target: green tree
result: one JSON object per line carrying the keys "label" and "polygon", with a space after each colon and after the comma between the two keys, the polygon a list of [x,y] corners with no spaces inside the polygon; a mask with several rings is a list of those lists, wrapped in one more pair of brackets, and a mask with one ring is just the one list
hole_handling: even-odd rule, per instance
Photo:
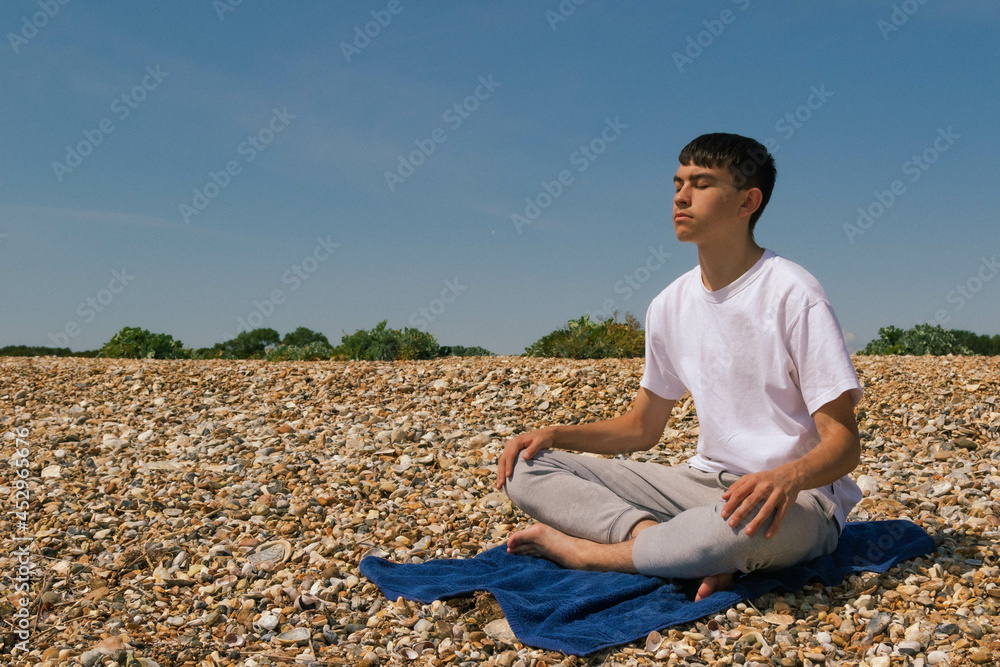
{"label": "green tree", "polygon": [[234,338],[220,344],[222,353],[220,357],[231,359],[259,359],[264,358],[268,347],[279,344],[281,340],[279,334],[272,328],[259,328],[249,331],[241,332]]}
{"label": "green tree", "polygon": [[951,330],[951,333],[955,336],[958,343],[970,349],[972,353],[978,355],[993,356],[1000,355],[1000,335],[993,336],[976,334],[972,332],[964,330]]}
{"label": "green tree", "polygon": [[274,347],[269,350],[266,357],[270,361],[297,361],[330,359],[334,352],[333,348],[327,344],[316,341],[307,344],[303,346],[298,346],[281,344]]}
{"label": "green tree", "polygon": [[893,325],[880,328],[878,332],[879,338],[872,340],[868,344],[860,353],[862,355],[881,355],[906,354],[901,344],[901,339],[904,332]]}
{"label": "green tree", "polygon": [[434,336],[429,333],[420,331],[418,329],[406,327],[402,332],[400,349],[398,358],[403,360],[431,359],[439,356],[440,348]]}
{"label": "green tree", "polygon": [[223,346],[220,342],[211,347],[192,349],[190,353],[192,359],[205,359],[222,358],[224,354]]}
{"label": "green tree", "polygon": [[365,331],[360,329],[351,334],[346,334],[342,337],[341,344],[334,351],[337,356],[353,360],[399,360],[430,359],[438,356],[439,347],[433,335],[409,327],[402,331],[386,328],[387,320],[383,320],[373,329]]}
{"label": "green tree", "polygon": [[971,350],[960,342],[960,337],[952,331],[943,329],[940,325],[932,325],[923,322],[907,330],[901,330],[894,326],[879,328],[879,338],[870,342],[860,354],[867,355],[945,355],[950,354],[967,355],[972,354]]}
{"label": "green tree", "polygon": [[0,348],[0,356],[7,356],[11,357],[20,356],[58,356],[62,357],[77,356],[68,348],[57,348],[38,346],[11,345]]}
{"label": "green tree", "polygon": [[643,356],[645,351],[645,336],[640,323],[631,313],[626,313],[625,322],[617,322],[618,314],[616,310],[613,316],[597,322],[591,321],[589,315],[585,315],[577,320],[570,320],[565,328],[550,333],[526,348],[523,356],[536,357],[551,357],[581,359],[612,358],[633,358]]}
{"label": "green tree", "polygon": [[167,334],[159,333],[151,333],[147,330],[135,327],[124,327],[109,340],[101,349],[98,356],[106,358],[134,358],[177,359],[188,358],[188,353],[184,348],[181,342]]}
{"label": "green tree", "polygon": [[299,327],[292,332],[286,334],[280,341],[282,345],[304,347],[312,343],[322,343],[323,345],[330,346],[329,341],[325,335],[319,332],[313,331],[305,327]]}
{"label": "green tree", "polygon": [[497,356],[490,351],[478,346],[469,347],[457,345],[455,346],[440,346],[438,356],[442,357],[453,356],[457,357],[478,356]]}

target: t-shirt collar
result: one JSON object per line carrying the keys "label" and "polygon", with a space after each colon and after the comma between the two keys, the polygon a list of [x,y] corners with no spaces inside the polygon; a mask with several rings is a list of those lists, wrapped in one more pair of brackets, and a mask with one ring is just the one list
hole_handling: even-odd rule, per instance
{"label": "t-shirt collar", "polygon": [[708,290],[701,278],[701,273],[699,268],[698,275],[698,284],[706,300],[715,303],[721,303],[742,290],[754,281],[760,274],[767,260],[777,255],[771,249],[766,249],[761,257],[753,266],[737,279],[725,287],[718,290],[712,291]]}

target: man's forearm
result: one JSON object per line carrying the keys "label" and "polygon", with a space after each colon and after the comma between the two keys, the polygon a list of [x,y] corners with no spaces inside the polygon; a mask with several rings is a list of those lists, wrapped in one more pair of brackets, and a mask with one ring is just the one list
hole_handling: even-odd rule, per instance
{"label": "man's forearm", "polygon": [[798,459],[769,470],[744,475],[734,482],[721,497],[727,501],[721,512],[722,518],[727,519],[731,527],[736,527],[749,516],[753,517],[745,529],[746,535],[752,535],[772,516],[773,520],[764,537],[771,538],[777,533],[788,509],[794,502],[799,492],[831,484],[853,470],[860,461],[860,440],[850,392],[845,390],[840,396],[824,405],[813,414],[820,440],[813,449]]}
{"label": "man's forearm", "polygon": [[585,424],[569,425],[559,425],[551,427],[554,447],[571,450],[606,455],[624,454],[649,449],[654,443],[645,442],[642,428],[630,413],[615,418]]}
{"label": "man's forearm", "polygon": [[812,450],[800,458],[785,465],[795,473],[798,487],[803,490],[812,489],[831,484],[856,468],[860,460],[860,441],[845,429],[843,433],[838,433],[823,440]]}

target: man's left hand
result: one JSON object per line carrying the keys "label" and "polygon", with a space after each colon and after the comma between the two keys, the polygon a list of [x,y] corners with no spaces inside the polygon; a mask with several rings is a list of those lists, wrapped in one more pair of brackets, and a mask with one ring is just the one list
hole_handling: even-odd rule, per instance
{"label": "man's left hand", "polygon": [[785,465],[771,470],[745,475],[732,484],[722,496],[727,502],[723,508],[721,517],[728,520],[729,527],[736,527],[753,512],[754,508],[763,503],[759,510],[745,529],[746,534],[752,536],[772,515],[774,516],[764,538],[771,538],[776,534],[787,512],[794,503],[801,488],[798,481],[798,476],[792,466]]}

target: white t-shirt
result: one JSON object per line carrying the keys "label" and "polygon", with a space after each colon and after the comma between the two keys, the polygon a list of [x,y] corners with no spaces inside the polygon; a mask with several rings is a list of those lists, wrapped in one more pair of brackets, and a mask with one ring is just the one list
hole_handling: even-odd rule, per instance
{"label": "white t-shirt", "polygon": [[[678,400],[688,389],[694,399],[700,426],[697,453],[688,463],[703,471],[744,474],[768,470],[803,456],[821,441],[811,414],[849,389],[855,407],[863,393],[832,306],[818,280],[797,264],[766,250],[758,262],[732,284],[713,292],[704,286],[699,265],[677,279],[652,300],[646,315],[646,365],[640,385],[664,398]],[[863,497],[859,488],[847,475],[819,490],[836,503],[835,516],[841,529],[851,508]]]}

